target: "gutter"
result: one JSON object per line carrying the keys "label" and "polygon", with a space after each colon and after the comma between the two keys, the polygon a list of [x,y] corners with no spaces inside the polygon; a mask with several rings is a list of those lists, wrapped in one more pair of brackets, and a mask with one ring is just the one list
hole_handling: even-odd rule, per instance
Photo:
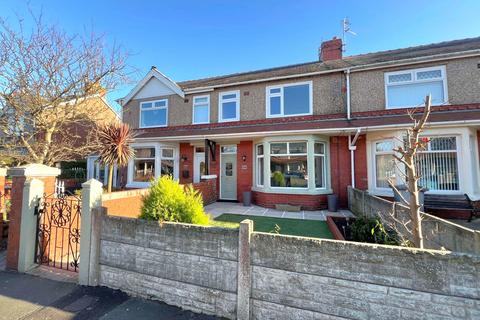
{"label": "gutter", "polygon": [[240,85],[249,84],[279,80],[317,75],[328,74],[338,72],[345,72],[348,70],[352,70],[349,72],[356,72],[379,69],[391,66],[394,67],[439,61],[449,59],[458,59],[479,56],[480,54],[480,49],[476,49],[474,50],[470,50],[452,53],[442,54],[397,60],[348,67],[305,73],[299,73],[290,75],[242,81],[232,83],[191,88],[182,90],[187,94],[211,91],[217,88],[227,87]]}

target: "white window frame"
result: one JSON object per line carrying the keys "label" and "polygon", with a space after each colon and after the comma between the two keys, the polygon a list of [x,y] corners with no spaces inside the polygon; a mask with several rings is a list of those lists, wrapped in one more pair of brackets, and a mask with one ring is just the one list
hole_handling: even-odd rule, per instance
{"label": "white window frame", "polygon": [[[419,106],[390,106],[388,99],[388,88],[390,87],[403,85],[410,84],[421,83],[425,83],[437,81],[442,81],[443,85],[444,100],[442,104],[448,104],[449,99],[448,94],[447,77],[445,64],[441,66],[438,66],[412,69],[402,70],[391,72],[387,72],[384,74],[385,104],[385,109],[396,109],[417,107]],[[433,79],[425,79],[417,80],[417,73],[427,71],[434,71],[439,69],[441,72],[441,78]],[[393,75],[406,74],[408,73],[411,74],[411,80],[407,81],[399,82],[394,82],[390,83],[389,77]]]}
{"label": "white window frame", "polygon": [[[300,82],[284,84],[279,85],[267,86],[266,89],[266,117],[269,118],[288,117],[308,115],[313,115],[313,81],[303,81],[305,82]],[[309,85],[309,112],[305,113],[301,113],[289,115],[284,115],[284,87],[297,86],[299,85]],[[280,105],[281,113],[277,115],[271,115],[270,104],[270,98],[278,96],[280,97]],[[272,94],[270,92],[271,89],[280,89],[280,92]]]}
{"label": "white window frame", "polygon": [[[268,142],[267,144],[260,143],[255,145],[255,153],[256,157],[255,168],[256,173],[255,178],[255,185],[258,187],[264,187],[265,183],[265,157],[266,149],[265,151],[266,146],[269,146]],[[263,173],[264,179],[263,184],[259,184],[260,176],[261,173],[259,169],[259,159],[263,159]],[[263,154],[261,155],[258,154],[258,149],[259,145],[263,147]]]}
{"label": "white window frame", "polygon": [[[177,144],[143,143],[136,143],[132,144],[132,148],[136,149],[143,148],[155,148],[155,169],[154,178],[156,179],[161,176],[161,159],[170,160],[174,160],[174,171],[173,178],[178,181],[179,177],[179,147]],[[128,162],[127,173],[127,188],[146,188],[150,186],[150,182],[143,182],[133,181],[134,172],[134,164],[135,156]],[[163,149],[173,149],[173,158],[164,158],[162,152]]]}
{"label": "white window frame", "polygon": [[[206,124],[210,123],[210,95],[200,95],[198,96],[194,96],[192,99],[192,124]],[[208,120],[205,122],[195,122],[195,107],[199,105],[203,105],[202,106],[206,103],[196,103],[196,99],[200,99],[202,98],[207,98],[207,106]]]}
{"label": "white window frame", "polygon": [[[383,192],[387,192],[391,191],[391,188],[387,187],[378,187],[377,184],[377,165],[376,156],[379,155],[392,155],[396,154],[393,148],[395,148],[395,142],[393,138],[384,138],[386,139],[381,139],[373,141],[372,140],[373,166],[373,185],[374,189]],[[387,142],[387,141],[391,142],[393,147],[391,151],[377,151],[376,148],[376,144],[379,143],[383,142]]]}
{"label": "white window frame", "polygon": [[[149,128],[160,127],[164,127],[168,126],[168,99],[158,99],[160,100],[156,100],[146,101],[140,102],[139,115],[139,128]],[[162,125],[142,126],[142,111],[144,111],[143,105],[148,103],[152,103],[152,107],[145,109],[149,111],[152,110],[156,110],[165,109],[166,111],[165,123],[166,124]],[[158,102],[163,102],[161,101],[165,101],[165,106],[157,107],[155,107],[155,103]]]}
{"label": "white window frame", "polygon": [[[237,91],[233,91],[221,92],[219,94],[219,122],[226,122],[239,121],[240,119],[240,90],[235,90]],[[236,117],[234,118],[228,119],[224,119],[223,116],[223,103],[227,103],[229,102],[235,102],[236,104]],[[232,95],[230,94],[235,94],[235,98],[224,99],[223,97],[226,95]]]}
{"label": "white window frame", "polygon": [[148,182],[140,181],[135,181],[134,178],[135,173],[134,172],[134,166],[135,160],[149,160],[153,159],[154,163],[154,179],[158,178],[157,177],[158,164],[157,162],[158,154],[159,150],[157,146],[153,145],[140,145],[136,146],[132,146],[133,149],[153,149],[155,150],[155,154],[153,158],[150,157],[146,158],[140,158],[132,157],[131,164],[131,170],[129,167],[128,178],[128,183],[132,185],[139,186],[147,186],[151,183]]}
{"label": "white window frame", "polygon": [[[326,156],[327,150],[327,146],[325,142],[321,141],[314,141],[313,148],[313,166],[314,178],[313,183],[315,187],[315,189],[320,190],[324,190],[326,189],[327,181],[327,176],[326,178],[327,170]],[[317,187],[316,184],[316,175],[317,173],[315,169],[315,157],[322,157],[323,159],[323,187]],[[318,144],[316,143],[324,145],[323,146],[324,153],[322,154],[315,153],[315,144]],[[307,143],[307,147],[308,149],[308,145]],[[308,166],[308,162],[307,160],[307,164]]]}
{"label": "white window frame", "polygon": [[[275,157],[301,156],[306,156],[307,160],[307,176],[309,176],[310,169],[309,157],[309,153],[310,149],[309,144],[307,140],[291,140],[287,141],[273,141],[268,144],[269,152],[269,156],[268,161],[271,163],[272,156]],[[283,154],[275,154],[271,153],[271,144],[286,143],[287,147],[287,153]],[[305,153],[290,153],[290,143],[305,143],[307,149]],[[271,189],[276,190],[276,189],[281,190],[309,190],[308,179],[306,187],[288,187],[270,186]],[[269,170],[267,179],[271,182],[271,170]],[[264,151],[265,154],[265,148]]]}
{"label": "white window frame", "polygon": [[[461,166],[463,165],[463,160],[462,156],[463,156],[462,150],[463,146],[462,141],[462,137],[457,134],[427,134],[429,133],[420,135],[420,139],[423,138],[445,138],[454,137],[456,140],[456,150],[429,150],[423,151],[419,150],[418,152],[419,154],[424,153],[422,154],[435,153],[455,153],[457,158],[457,164],[458,186],[458,190],[428,190],[427,193],[430,194],[463,194],[464,186],[464,177]],[[428,149],[430,149],[430,142],[428,145]]]}

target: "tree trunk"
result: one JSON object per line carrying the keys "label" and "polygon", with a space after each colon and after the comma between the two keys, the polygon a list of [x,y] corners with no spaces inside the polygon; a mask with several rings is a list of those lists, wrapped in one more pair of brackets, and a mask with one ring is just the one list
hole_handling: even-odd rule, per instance
{"label": "tree trunk", "polygon": [[110,193],[112,192],[113,173],[114,166],[115,165],[111,164],[108,167],[108,179],[107,192]]}
{"label": "tree trunk", "polygon": [[422,249],[424,248],[423,239],[421,220],[418,186],[416,176],[416,169],[413,156],[408,156],[404,158],[410,166],[407,170],[408,188],[410,195],[409,204],[413,226],[412,230],[415,247]]}

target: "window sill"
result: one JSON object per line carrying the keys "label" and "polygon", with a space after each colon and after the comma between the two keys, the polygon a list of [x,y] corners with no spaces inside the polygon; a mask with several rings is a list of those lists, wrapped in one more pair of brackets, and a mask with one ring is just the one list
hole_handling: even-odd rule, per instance
{"label": "window sill", "polygon": [[266,115],[266,118],[280,118],[293,117],[310,116],[314,114],[312,113],[303,113],[301,114],[284,115]]}
{"label": "window sill", "polygon": [[163,125],[159,125],[151,126],[139,126],[139,129],[144,129],[155,128],[159,128],[166,127],[169,125],[167,124]]}

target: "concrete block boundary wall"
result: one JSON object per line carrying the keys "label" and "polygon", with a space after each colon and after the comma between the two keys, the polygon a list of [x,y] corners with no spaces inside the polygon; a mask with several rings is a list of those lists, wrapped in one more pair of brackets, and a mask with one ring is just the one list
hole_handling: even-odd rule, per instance
{"label": "concrete block boundary wall", "polygon": [[251,220],[242,222],[239,230],[174,223],[161,223],[106,215],[103,208],[91,210],[96,227],[92,232],[92,251],[90,255],[91,279],[99,279],[96,284],[122,290],[136,296],[155,299],[193,311],[233,319],[375,319],[396,318],[475,319],[480,317],[480,256],[436,250],[418,250],[409,248],[297,237],[254,232]]}
{"label": "concrete block boundary wall", "polygon": [[[480,232],[451,222],[426,213],[422,213],[422,229],[426,248],[433,249],[441,249],[443,248],[457,252],[472,253],[470,254],[480,255]],[[378,217],[389,224],[393,224],[396,221],[410,221],[408,207],[396,202],[389,201],[385,199],[372,195],[365,191],[349,187],[348,194],[349,209],[356,215],[365,215],[373,217]],[[407,238],[411,239],[411,234],[403,228],[402,224],[396,224],[399,230]]]}

